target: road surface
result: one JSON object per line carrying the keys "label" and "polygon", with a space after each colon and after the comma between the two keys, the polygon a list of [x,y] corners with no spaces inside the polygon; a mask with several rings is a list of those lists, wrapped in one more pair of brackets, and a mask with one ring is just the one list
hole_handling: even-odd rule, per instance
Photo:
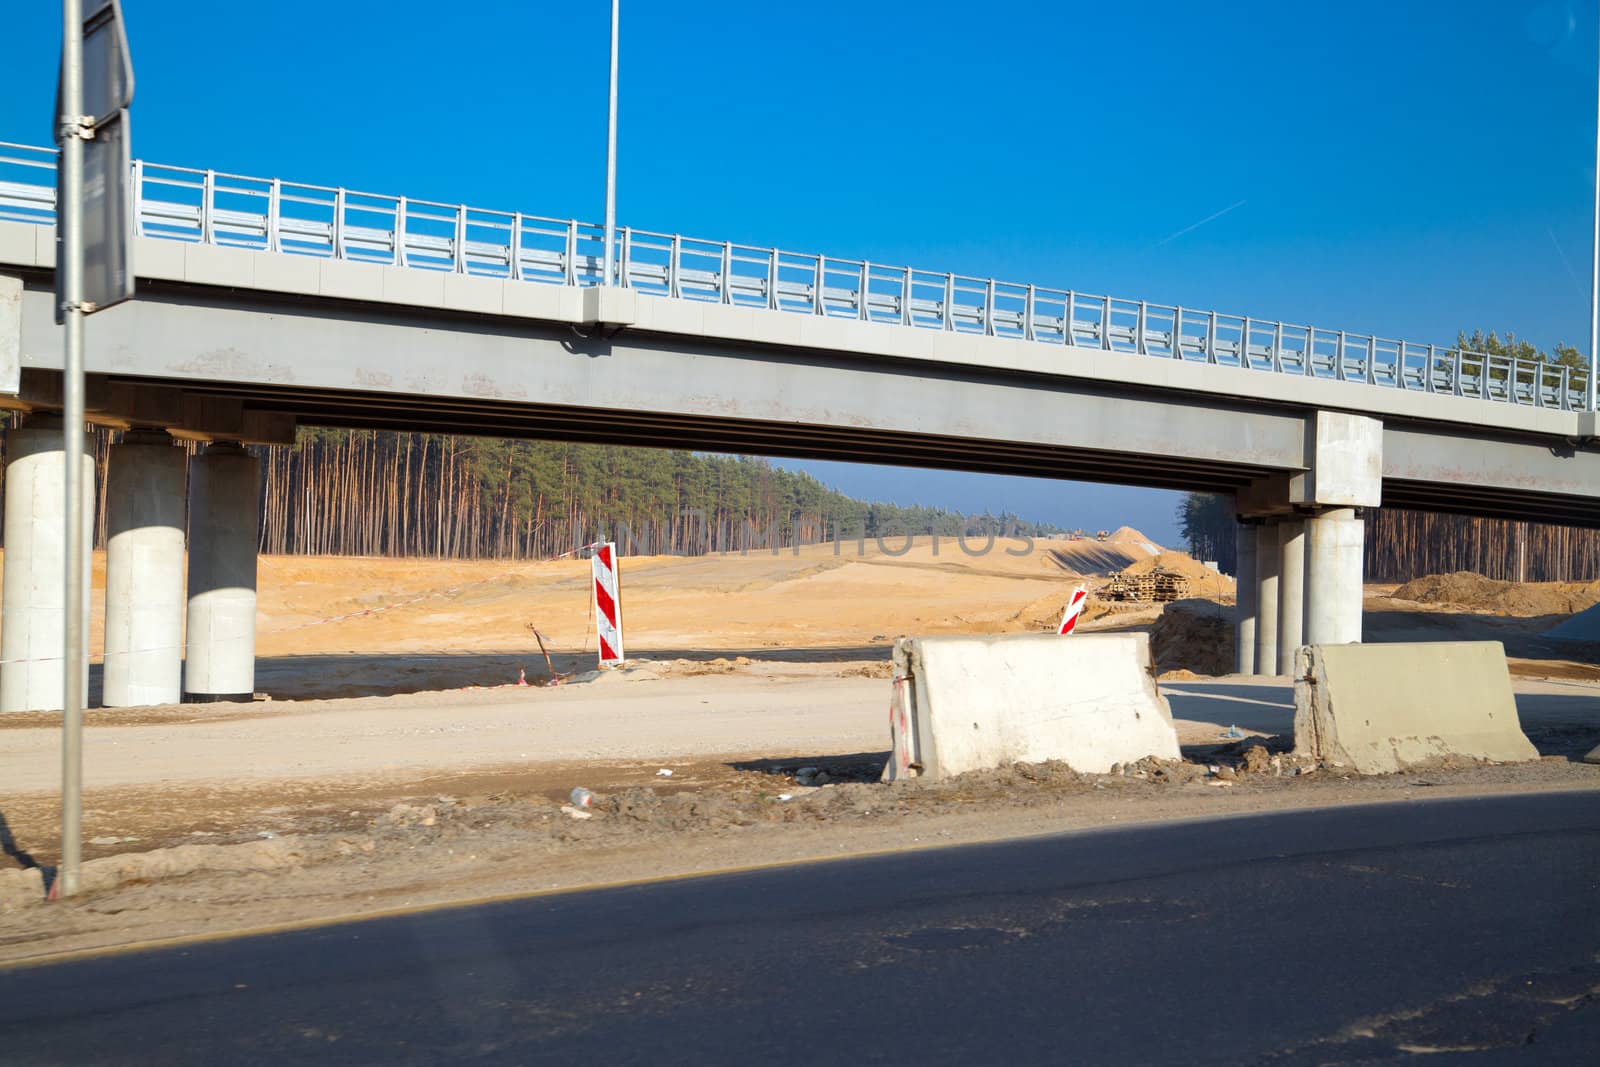
{"label": "road surface", "polygon": [[7,1063],[546,1062],[589,1063],[1315,1063],[1386,1059],[1439,1050],[1483,1050],[1475,1062],[1596,1062],[1600,1035],[1600,793],[1568,793],[1356,807],[1057,836],[566,894],[0,971],[0,1059]]}

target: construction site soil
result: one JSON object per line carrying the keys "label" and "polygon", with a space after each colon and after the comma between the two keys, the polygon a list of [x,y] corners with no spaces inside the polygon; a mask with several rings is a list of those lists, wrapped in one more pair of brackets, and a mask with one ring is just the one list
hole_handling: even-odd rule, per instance
{"label": "construction site soil", "polygon": [[[1472,793],[1600,788],[1600,768],[1580,761],[1600,739],[1600,648],[1542,637],[1558,613],[1520,609],[1556,592],[1530,587],[1492,593],[1505,608],[1465,599],[1460,576],[1367,591],[1368,640],[1497,639],[1511,652],[1524,726],[1544,758],[1525,765],[1442,764],[1367,780],[1293,758],[1288,680],[1221,678],[1232,668],[1231,584],[1187,557],[1163,553],[1135,530],[1103,540],[999,542],[988,553],[947,540],[811,546],[794,553],[624,559],[622,573],[630,669],[594,675],[587,561],[528,563],[265,558],[261,561],[259,700],[248,704],[93,710],[87,715],[85,892],[68,901],[42,902],[58,842],[59,715],[34,713],[0,716],[0,961],[629,880],[1139,822]],[[1083,630],[1149,629],[1185,758],[1086,776],[1053,764],[1008,767],[936,783],[879,783],[887,746],[888,653],[897,634],[1024,632],[1052,628],[1074,587],[1098,588],[1118,569],[1161,563],[1216,583],[1168,606],[1090,602]],[[568,794],[580,785],[597,795],[592,809],[572,809]],[[536,626],[551,651],[548,667],[528,626]]]}

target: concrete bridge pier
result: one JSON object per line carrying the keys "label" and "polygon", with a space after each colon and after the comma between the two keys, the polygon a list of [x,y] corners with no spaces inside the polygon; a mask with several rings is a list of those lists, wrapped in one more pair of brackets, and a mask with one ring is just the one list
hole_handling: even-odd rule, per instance
{"label": "concrete bridge pier", "polygon": [[1281,564],[1280,531],[1277,521],[1264,521],[1257,528],[1256,577],[1256,618],[1255,673],[1271,674],[1276,672],[1278,659],[1278,641],[1281,585],[1279,569]]}
{"label": "concrete bridge pier", "polygon": [[[1265,477],[1238,490],[1235,505],[1241,520],[1255,524],[1255,672],[1293,673],[1295,651],[1304,644],[1332,644],[1360,642],[1364,548],[1362,509],[1381,504],[1382,468],[1382,425],[1376,418],[1318,411],[1307,419],[1310,459],[1303,473]],[[1242,565],[1239,600],[1242,638],[1246,594]],[[1246,668],[1242,650],[1239,657],[1241,673]]]}
{"label": "concrete bridge pier", "polygon": [[193,702],[249,700],[253,697],[257,559],[259,462],[236,443],[212,443],[191,461],[189,484],[189,539],[187,627],[184,699]]}
{"label": "concrete bridge pier", "polygon": [[1309,572],[1307,586],[1305,644],[1359,643],[1362,638],[1362,611],[1364,564],[1364,520],[1358,508],[1327,508],[1308,521]]}
{"label": "concrete bridge pier", "polygon": [[[63,677],[66,553],[63,535],[65,515],[65,455],[61,417],[31,415],[24,424],[7,431],[7,461],[4,507],[4,542],[3,591],[0,595],[0,690],[0,712],[61,709],[64,704]],[[92,538],[94,510],[94,456],[92,443],[86,433],[82,473],[85,544]],[[85,582],[84,602],[76,607],[87,621],[89,588]]]}
{"label": "concrete bridge pier", "polygon": [[110,450],[106,478],[107,547],[103,706],[120,707],[178,703],[182,689],[182,638],[184,621],[185,499],[186,455],[164,432],[134,430]]}
{"label": "concrete bridge pier", "polygon": [[1235,637],[1236,652],[1235,673],[1243,675],[1253,675],[1256,670],[1255,652],[1258,621],[1257,586],[1257,544],[1259,524],[1251,520],[1239,517],[1236,524],[1236,592]]}
{"label": "concrete bridge pier", "polygon": [[1305,569],[1306,523],[1298,518],[1282,520],[1278,525],[1280,554],[1278,586],[1279,594],[1276,674],[1283,675],[1293,674],[1295,652],[1302,645],[1306,586]]}

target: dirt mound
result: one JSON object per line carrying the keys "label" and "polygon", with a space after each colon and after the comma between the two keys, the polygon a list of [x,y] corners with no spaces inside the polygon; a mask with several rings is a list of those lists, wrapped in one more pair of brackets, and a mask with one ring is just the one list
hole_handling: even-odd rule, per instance
{"label": "dirt mound", "polygon": [[1231,612],[1211,600],[1189,599],[1168,604],[1151,629],[1151,646],[1158,673],[1189,671],[1202,675],[1215,676],[1232,673],[1235,663],[1235,646]]}
{"label": "dirt mound", "polygon": [[1110,543],[1146,545],[1159,550],[1160,546],[1150,538],[1137,529],[1130,526],[1122,526],[1110,534],[1106,539]]}
{"label": "dirt mound", "polygon": [[1587,583],[1569,582],[1523,583],[1494,580],[1473,572],[1464,571],[1446,574],[1428,575],[1404,584],[1391,594],[1391,598],[1419,603],[1445,605],[1517,617],[1531,617],[1545,615],[1570,615],[1600,603],[1600,581]]}

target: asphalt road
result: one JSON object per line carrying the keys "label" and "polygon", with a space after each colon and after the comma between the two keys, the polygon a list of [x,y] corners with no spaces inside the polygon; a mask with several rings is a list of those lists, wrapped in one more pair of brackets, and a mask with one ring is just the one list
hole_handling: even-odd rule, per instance
{"label": "asphalt road", "polygon": [[1362,807],[1068,835],[554,896],[0,972],[0,1063],[482,1062],[487,1063],[1315,1063],[1384,1060],[1435,1050],[1477,1050],[1471,1062],[1600,1063],[1600,795],[1571,793]]}

